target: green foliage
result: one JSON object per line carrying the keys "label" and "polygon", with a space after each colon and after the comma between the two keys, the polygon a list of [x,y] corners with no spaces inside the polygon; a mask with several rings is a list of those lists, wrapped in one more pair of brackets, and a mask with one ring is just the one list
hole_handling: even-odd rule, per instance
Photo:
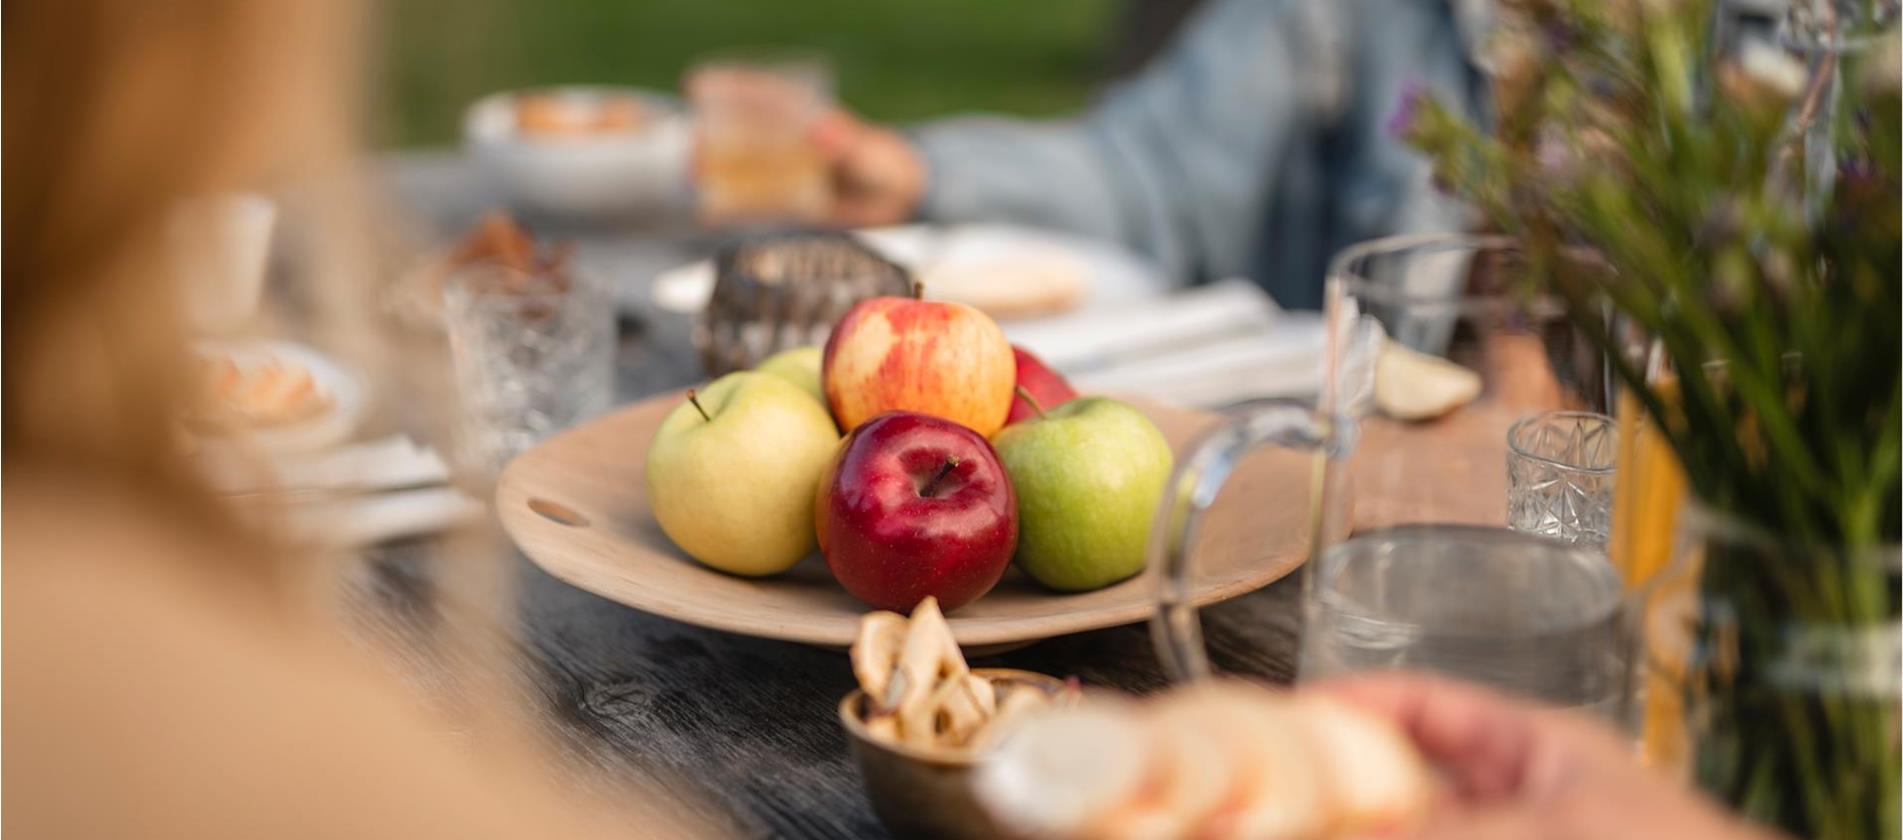
{"label": "green foliage", "polygon": [[[1525,241],[1550,288],[1570,302],[1576,318],[1614,350],[1613,329],[1634,326],[1652,338],[1678,376],[1675,383],[1649,381],[1641,364],[1615,351],[1625,382],[1649,402],[1706,503],[1798,541],[1855,547],[1896,540],[1903,525],[1899,513],[1900,341],[1899,124],[1897,78],[1864,65],[1896,51],[1893,41],[1833,63],[1844,92],[1833,101],[1829,84],[1789,91],[1711,53],[1710,2],[1519,0],[1517,26],[1502,53],[1497,131],[1484,133],[1431,101],[1415,102],[1405,136],[1434,159],[1438,180],[1474,201],[1494,224]],[[1836,184],[1805,176],[1805,139],[1835,138]],[[1836,129],[1804,131],[1807,111]]]}
{"label": "green foliage", "polygon": [[[1564,299],[1572,319],[1599,338],[1625,384],[1644,401],[1676,451],[1699,498],[1753,538],[1706,535],[1694,633],[1702,658],[1685,688],[1700,706],[1696,770],[1701,784],[1746,814],[1805,838],[1895,837],[1900,779],[1895,685],[1851,688],[1858,680],[1893,680],[1894,663],[1852,655],[1829,658],[1793,685],[1797,639],[1825,639],[1854,651],[1897,633],[1900,433],[1903,231],[1896,40],[1841,55],[1814,53],[1807,73],[1714,55],[1711,0],[1517,0],[1515,23],[1497,55],[1497,126],[1486,133],[1430,101],[1409,102],[1403,132],[1435,161],[1437,179],[1473,201],[1495,225],[1523,240],[1544,288]],[[1675,378],[1655,376],[1623,340],[1632,327]],[[1855,7],[1843,0],[1808,6],[1831,14]]]}
{"label": "green foliage", "polygon": [[667,91],[676,90],[682,70],[698,56],[731,47],[783,46],[815,49],[835,62],[842,100],[878,120],[902,121],[970,109],[1022,114],[1055,114],[1083,106],[1091,82],[1102,69],[1106,38],[1118,6],[1105,0],[908,0],[896,3],[841,0],[393,0],[383,8],[382,140],[394,145],[446,144],[458,138],[460,110],[476,97],[496,90],[536,85],[582,83],[626,84]]}

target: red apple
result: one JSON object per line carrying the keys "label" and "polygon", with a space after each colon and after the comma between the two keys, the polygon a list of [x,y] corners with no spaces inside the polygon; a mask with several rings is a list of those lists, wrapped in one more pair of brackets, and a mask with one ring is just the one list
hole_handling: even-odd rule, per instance
{"label": "red apple", "polygon": [[915,412],[891,412],[872,419],[852,430],[822,481],[816,525],[828,567],[846,591],[875,608],[907,613],[925,596],[935,596],[945,610],[954,609],[981,597],[998,582],[1014,554],[1019,533],[1016,496],[989,442],[973,430],[947,420]]}
{"label": "red apple", "polygon": [[1001,428],[1010,409],[1016,377],[1010,346],[996,323],[977,309],[958,303],[881,296],[861,302],[848,311],[832,331],[825,346],[822,363],[822,387],[835,418],[846,431],[888,410],[913,411],[937,416],[968,427],[987,437]]}
{"label": "red apple", "polygon": [[[1047,410],[1051,409],[1078,396],[1077,392],[1063,377],[1026,349],[1012,344],[1016,372],[1015,377],[1016,385],[1023,388],[1037,402],[1037,407]],[[1006,421],[1007,425],[1036,416],[1036,409],[1020,397],[1014,397]]]}

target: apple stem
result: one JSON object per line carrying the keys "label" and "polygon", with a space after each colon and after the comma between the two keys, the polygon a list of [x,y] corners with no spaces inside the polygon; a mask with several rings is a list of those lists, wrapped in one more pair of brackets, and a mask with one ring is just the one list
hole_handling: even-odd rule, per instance
{"label": "apple stem", "polygon": [[914,280],[911,287],[911,295],[914,300],[922,300],[924,295],[924,285],[922,281]]}
{"label": "apple stem", "polygon": [[959,459],[954,456],[948,456],[945,462],[937,472],[920,491],[921,495],[926,498],[932,498],[939,485],[960,463]]}
{"label": "apple stem", "polygon": [[695,389],[689,389],[687,392],[687,399],[706,421],[711,423],[711,417],[697,399],[697,393]]}
{"label": "apple stem", "polygon": [[1028,404],[1033,410],[1039,419],[1048,419],[1045,411],[1037,400],[1023,386],[1019,385],[1015,387],[1017,396]]}

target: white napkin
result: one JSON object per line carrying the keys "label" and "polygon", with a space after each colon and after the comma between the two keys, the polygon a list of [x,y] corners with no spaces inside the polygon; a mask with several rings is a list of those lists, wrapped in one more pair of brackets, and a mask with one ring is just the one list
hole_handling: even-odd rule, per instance
{"label": "white napkin", "polygon": [[1079,391],[1101,393],[1133,393],[1190,406],[1214,408],[1245,400],[1263,397],[1310,395],[1319,389],[1321,373],[1321,324],[1317,318],[1290,319],[1265,334],[1245,335],[1071,377]]}
{"label": "white napkin", "polygon": [[378,494],[343,497],[296,506],[287,517],[292,537],[331,546],[348,547],[369,545],[400,538],[440,532],[471,521],[485,512],[481,503],[453,488],[446,486]]}
{"label": "white napkin", "polygon": [[1306,395],[1319,389],[1325,331],[1320,314],[1282,311],[1259,287],[1245,280],[1228,280],[1138,304],[1003,326],[1009,338],[1031,350],[1068,377],[1080,391],[1130,393],[1187,405],[1210,408],[1257,397]]}
{"label": "white napkin", "polygon": [[1035,321],[1011,322],[1002,325],[1008,337],[1068,374],[1115,366],[1122,360],[1172,345],[1193,345],[1212,335],[1266,330],[1281,311],[1257,286],[1241,280],[1229,280],[1113,308],[1080,311]]}
{"label": "white napkin", "polygon": [[436,451],[400,435],[370,442],[333,447],[312,452],[269,453],[262,459],[257,451],[207,446],[201,452],[201,458],[219,491],[229,496],[259,496],[286,493],[310,494],[316,491],[360,492],[446,483],[450,472]]}
{"label": "white napkin", "polygon": [[483,504],[447,485],[449,470],[437,452],[401,435],[376,441],[333,448],[321,452],[279,455],[262,463],[263,473],[211,470],[216,485],[234,501],[270,504],[269,512],[282,516],[293,538],[333,546],[347,547],[442,531],[467,522],[483,512]]}
{"label": "white napkin", "polygon": [[346,446],[306,456],[279,459],[276,472],[283,486],[297,488],[378,489],[445,483],[449,477],[448,467],[437,452],[405,436],[394,436],[377,441]]}

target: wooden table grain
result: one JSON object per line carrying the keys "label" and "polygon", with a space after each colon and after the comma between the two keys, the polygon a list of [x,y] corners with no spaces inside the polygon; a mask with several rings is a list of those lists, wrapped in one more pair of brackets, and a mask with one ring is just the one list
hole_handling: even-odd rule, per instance
{"label": "wooden table grain", "polygon": [[[596,791],[612,791],[638,777],[685,801],[698,801],[724,813],[746,837],[885,837],[866,800],[833,709],[854,684],[843,652],[705,630],[637,611],[563,584],[517,556],[517,606],[503,631],[515,639],[540,715],[574,784]],[[1203,611],[1206,639],[1217,670],[1287,682],[1292,676],[1299,621],[1298,575]],[[973,659],[973,666],[1008,667],[1078,677],[1086,684],[1146,693],[1165,685],[1145,625],[1133,625],[1051,639],[1000,655]],[[357,581],[377,632],[404,634],[403,644],[426,644],[433,625],[435,577],[456,572],[457,557],[434,557],[412,545],[381,548]]]}
{"label": "wooden table grain", "polygon": [[[612,795],[636,778],[647,779],[663,795],[706,804],[744,836],[810,838],[883,837],[832,711],[853,682],[844,653],[705,630],[628,608],[569,586],[515,554],[509,560],[516,595],[513,611],[487,617],[516,650],[542,724],[557,744],[563,777],[576,786]],[[424,542],[379,546],[351,576],[351,599],[371,637],[407,654],[421,684],[430,686],[430,645],[442,622],[442,601],[461,559]],[[1293,674],[1299,620],[1300,574],[1203,611],[1211,660],[1219,670],[1286,682]],[[1055,638],[973,663],[1079,677],[1087,684],[1145,693],[1165,684],[1146,627],[1140,624]],[[622,323],[617,370],[618,401],[626,402],[693,383],[701,377],[688,318],[639,305]],[[470,169],[454,155],[406,156],[389,165],[395,197],[442,236],[475,217],[488,203]],[[709,244],[693,236],[630,230],[576,232],[582,260],[640,292],[659,270],[705,254]]]}

